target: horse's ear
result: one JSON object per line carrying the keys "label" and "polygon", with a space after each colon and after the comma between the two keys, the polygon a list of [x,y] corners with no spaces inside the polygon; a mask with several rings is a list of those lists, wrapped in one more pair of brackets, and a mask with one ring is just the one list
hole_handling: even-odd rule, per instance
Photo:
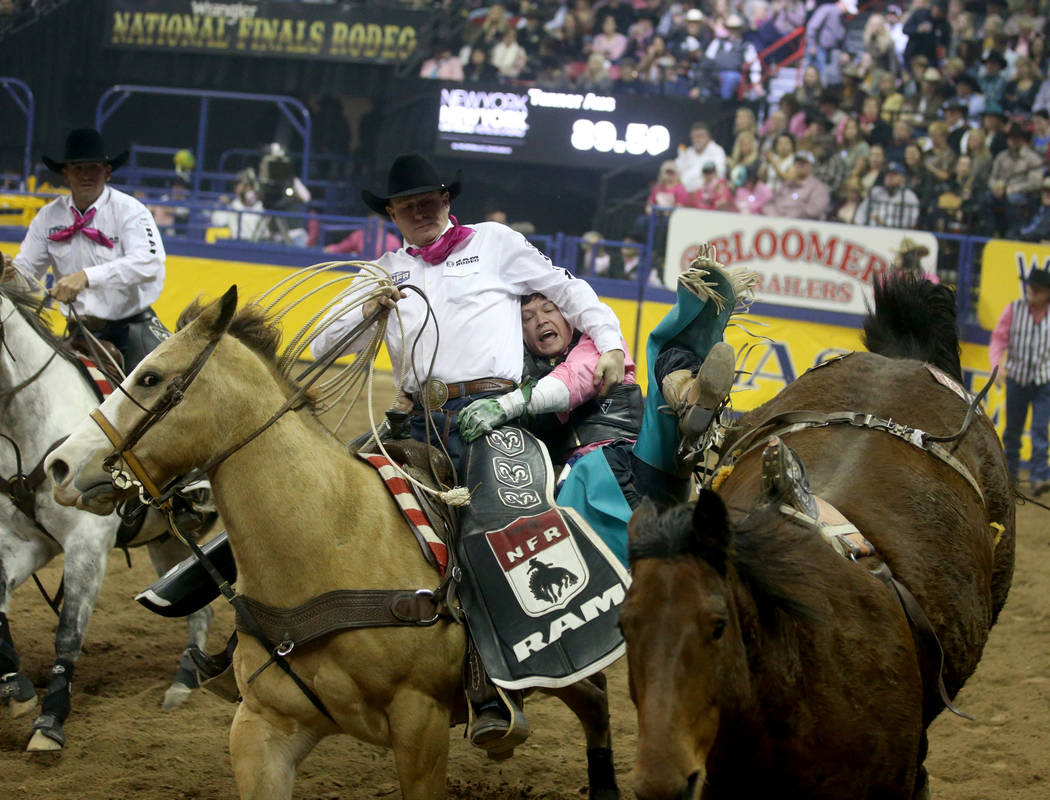
{"label": "horse's ear", "polygon": [[638,537],[643,535],[657,517],[658,513],[657,507],[649,498],[645,498],[633,513],[629,520],[627,529],[629,542],[635,541]]}
{"label": "horse's ear", "polygon": [[726,555],[731,541],[731,530],[726,507],[720,496],[715,492],[708,489],[700,489],[693,515],[693,529],[697,551],[707,562],[724,574]]}
{"label": "horse's ear", "polygon": [[213,335],[219,335],[225,332],[229,325],[237,309],[238,295],[236,283],[225,292],[219,302],[219,312],[217,317],[211,326]]}

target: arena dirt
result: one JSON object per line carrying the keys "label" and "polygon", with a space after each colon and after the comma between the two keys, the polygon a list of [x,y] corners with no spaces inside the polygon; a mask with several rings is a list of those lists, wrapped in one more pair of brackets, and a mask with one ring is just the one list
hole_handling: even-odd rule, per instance
{"label": "arena dirt", "polygon": [[[168,800],[182,798],[226,800],[237,796],[228,756],[227,733],[235,706],[199,691],[178,711],[162,712],[161,701],[186,639],[182,621],[159,618],[132,601],[133,594],[154,578],[146,552],[136,551],[129,570],[120,552],[111,555],[106,579],[77,669],[73,712],[65,727],[69,742],[61,756],[30,756],[24,753],[31,717],[14,720],[0,718],[0,796],[7,798],[51,798],[55,800]],[[944,713],[931,728],[929,766],[934,797],[943,800],[1045,800],[1050,794],[1050,760],[1046,757],[1050,712],[1050,512],[1029,504],[1020,507],[1016,575],[1008,604],[988,644],[980,668],[956,700],[958,705],[978,719],[972,723]],[[535,733],[511,761],[493,763],[463,740],[463,727],[450,730],[449,797],[453,800],[577,800],[585,796],[586,770],[582,732],[574,717],[553,697],[531,698],[526,708]],[[324,740],[300,768],[295,797],[305,800],[358,800],[399,797],[391,754],[343,736]],[[30,582],[15,593],[10,618],[25,670],[42,688],[52,659],[54,617]],[[629,796],[636,727],[626,687],[625,663],[621,661],[609,671],[616,765],[625,797]],[[217,603],[210,649],[218,649],[232,629],[233,617],[225,603]],[[60,560],[41,571],[42,580],[52,589],[59,584]],[[375,396],[390,398],[390,377],[384,376]]]}

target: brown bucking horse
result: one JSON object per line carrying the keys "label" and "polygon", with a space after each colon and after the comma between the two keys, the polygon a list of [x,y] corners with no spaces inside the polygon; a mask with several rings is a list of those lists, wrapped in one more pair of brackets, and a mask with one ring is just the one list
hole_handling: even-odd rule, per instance
{"label": "brown bucking horse", "polygon": [[652,506],[637,511],[629,529],[633,583],[620,620],[626,637],[631,691],[640,724],[634,788],[641,800],[762,797],[851,800],[926,797],[930,791],[925,770],[926,728],[974,671],[1011,583],[1014,554],[1014,500],[997,431],[957,384],[962,379],[952,290],[914,278],[892,279],[875,288],[875,311],[865,322],[866,353],[854,353],[806,372],[769,402],[744,415],[729,431],[712,490],[702,489],[697,501],[658,514]]}

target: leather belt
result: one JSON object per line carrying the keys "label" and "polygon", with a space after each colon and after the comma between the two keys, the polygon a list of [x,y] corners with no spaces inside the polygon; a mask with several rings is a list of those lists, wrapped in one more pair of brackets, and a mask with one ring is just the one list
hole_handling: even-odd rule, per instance
{"label": "leather belt", "polygon": [[96,317],[80,315],[79,320],[90,330],[95,331],[100,330],[108,325],[127,325],[147,321],[152,317],[151,308],[147,308],[131,316],[121,319],[110,320]]}
{"label": "leather belt", "polygon": [[440,409],[449,400],[480,393],[499,392],[507,392],[513,390],[517,384],[512,380],[491,377],[462,382],[446,383],[435,379],[425,382],[418,393],[413,395],[413,399],[416,404],[432,410]]}

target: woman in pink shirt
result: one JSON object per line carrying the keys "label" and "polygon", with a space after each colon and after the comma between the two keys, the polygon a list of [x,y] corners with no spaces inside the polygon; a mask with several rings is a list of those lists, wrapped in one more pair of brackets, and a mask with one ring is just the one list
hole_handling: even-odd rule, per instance
{"label": "woman in pink shirt", "polygon": [[734,197],[735,208],[740,213],[746,214],[761,215],[765,206],[772,197],[772,191],[767,185],[758,179],[759,164],[753,164],[747,167],[739,166],[734,168],[731,174],[733,184],[735,188]]}
{"label": "woman in pink shirt", "polygon": [[735,210],[733,199],[726,180],[718,175],[715,162],[707,162],[703,165],[701,184],[692,196],[692,204],[695,208],[707,210]]}
{"label": "woman in pink shirt", "polygon": [[670,208],[690,205],[690,196],[688,192],[680,182],[678,169],[674,160],[663,161],[659,171],[657,181],[650,193],[646,207],[646,214],[650,214],[655,207],[662,208]]}

